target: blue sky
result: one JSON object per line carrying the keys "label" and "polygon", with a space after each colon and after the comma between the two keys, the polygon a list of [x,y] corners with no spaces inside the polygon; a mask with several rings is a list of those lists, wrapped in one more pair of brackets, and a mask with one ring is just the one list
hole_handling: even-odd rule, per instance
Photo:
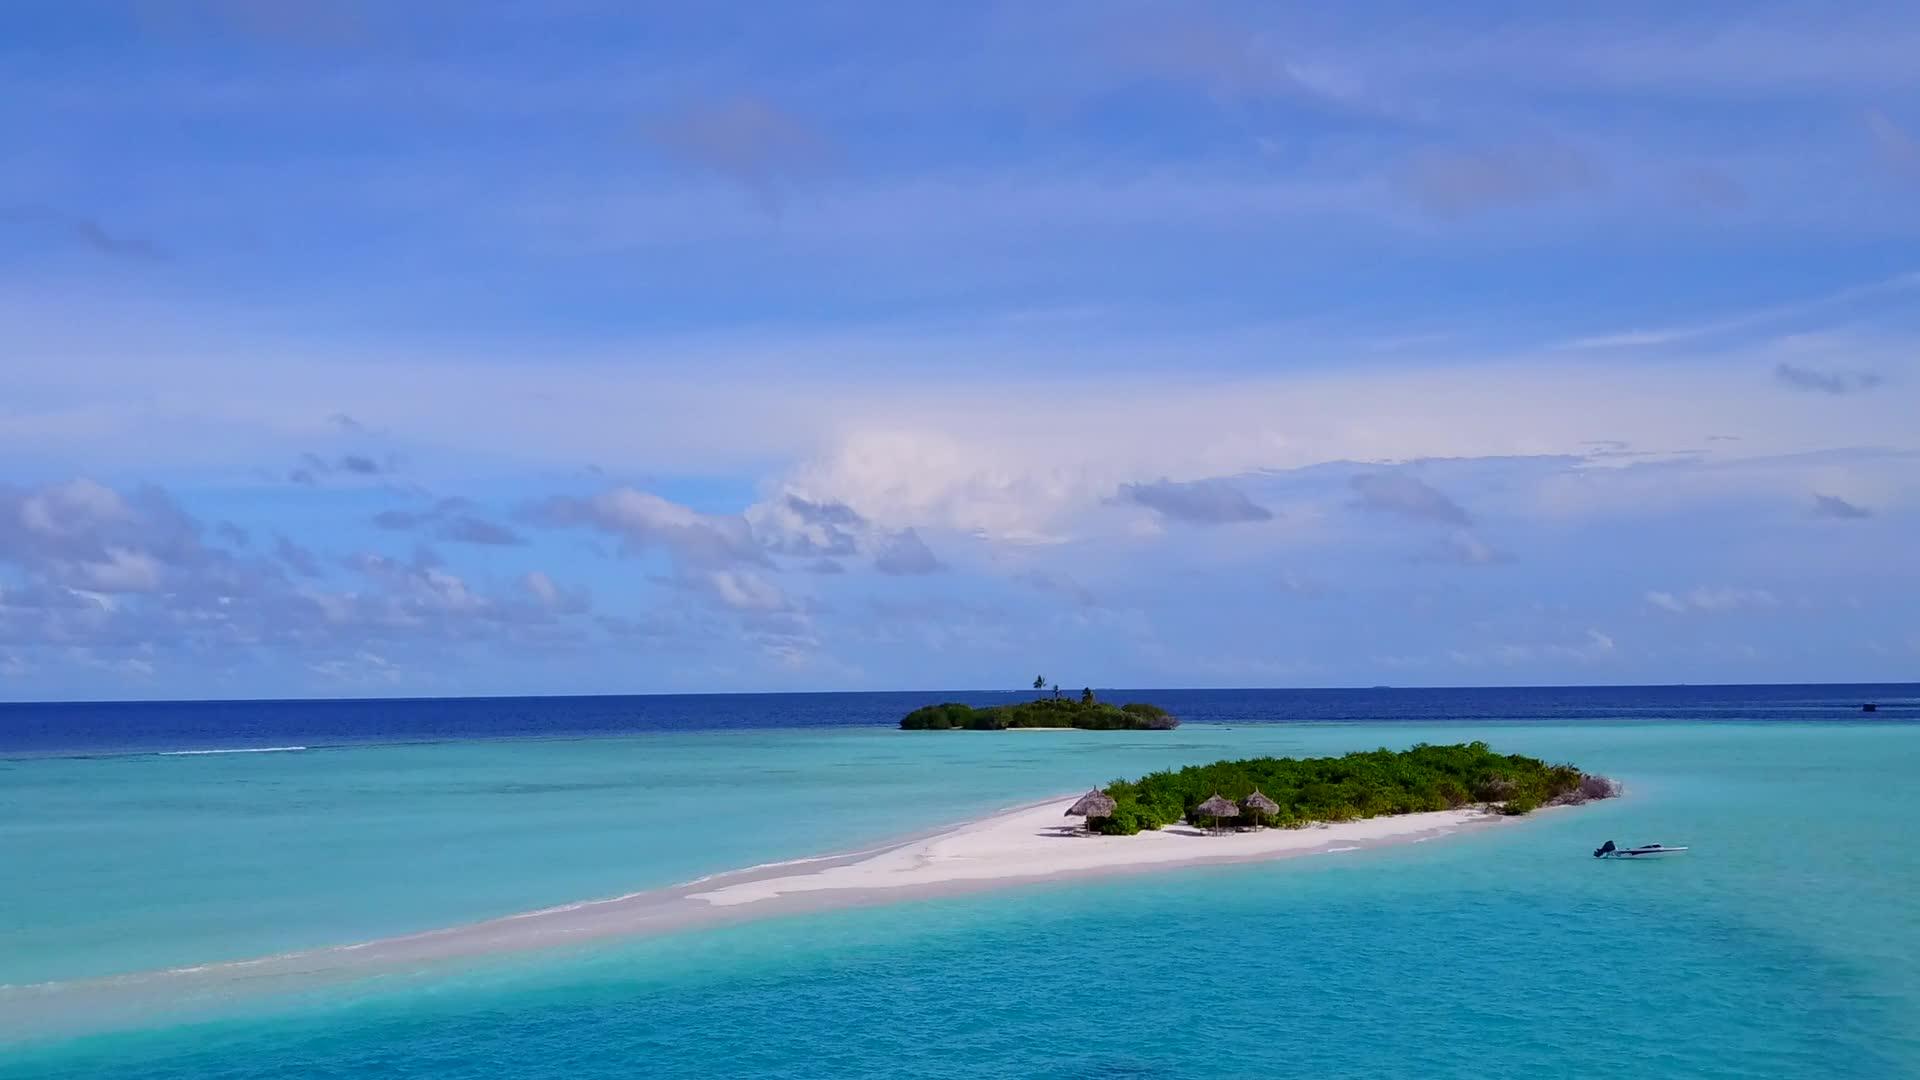
{"label": "blue sky", "polygon": [[1913,679],[1920,659],[1920,10],[1911,5],[1617,4],[1575,12],[1518,4],[738,4],[714,10],[591,0],[383,5],[313,0],[11,4],[0,27],[0,699],[1023,686],[1037,670],[1071,685],[1403,685]]}

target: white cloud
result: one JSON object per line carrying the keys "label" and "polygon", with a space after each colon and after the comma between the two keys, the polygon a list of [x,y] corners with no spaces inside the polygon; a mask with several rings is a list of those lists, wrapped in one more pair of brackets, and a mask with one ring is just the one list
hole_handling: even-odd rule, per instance
{"label": "white cloud", "polygon": [[[607,354],[547,355],[539,366],[421,353],[393,356],[352,352],[310,357],[287,345],[270,368],[216,344],[62,343],[59,363],[35,364],[32,335],[20,346],[36,388],[0,420],[0,454],[95,458],[117,468],[137,446],[156,468],[227,464],[237,456],[263,459],[262,445],[305,439],[333,413],[406,418],[414,472],[431,485],[435,461],[489,460],[530,469],[598,462],[611,467],[699,475],[773,471],[771,488],[849,507],[881,529],[934,528],[1031,543],[1065,540],[1123,484],[1182,483],[1332,462],[1587,452],[1586,440],[1622,440],[1653,449],[1698,447],[1707,431],[1743,436],[1711,447],[1717,461],[1827,449],[1848,432],[1869,432],[1878,444],[1920,449],[1900,393],[1861,394],[1829,409],[1823,395],[1778,395],[1759,377],[1786,357],[1761,346],[1747,360],[1612,368],[1549,356],[1397,355],[1391,367],[1278,331],[1054,341],[992,332],[894,328],[816,336],[647,341]],[[638,492],[576,508],[581,516],[638,544],[711,542],[716,552],[738,547],[747,523],[692,512]],[[1850,342],[1849,353],[1891,376],[1916,364],[1907,342]],[[1073,354],[1102,359],[1098,372],[1046,375]],[[63,430],[55,419],[85,402],[88,422]],[[339,371],[364,367],[379,379],[341,380]]]}
{"label": "white cloud", "polygon": [[1577,648],[1579,652],[1583,655],[1595,658],[1613,654],[1616,648],[1614,637],[1595,629],[1588,629],[1587,634],[1587,641],[1584,647]]}
{"label": "white cloud", "polygon": [[118,493],[90,479],[82,477],[32,493],[21,500],[18,509],[19,520],[30,530],[55,537],[68,537],[90,530],[102,524],[126,521],[133,517],[132,510]]}
{"label": "white cloud", "polygon": [[1740,610],[1764,610],[1780,607],[1780,600],[1770,590],[1704,586],[1682,593],[1663,591],[1648,591],[1644,596],[1646,603],[1658,609],[1677,614],[1726,612]]}
{"label": "white cloud", "polygon": [[[1902,295],[1920,290],[1920,272],[1906,272],[1887,278],[1847,287],[1817,296],[1757,308],[1698,323],[1651,329],[1625,330],[1579,338],[1563,343],[1556,348],[1571,350],[1594,350],[1661,346],[1737,333],[1814,316],[1867,298]],[[1782,364],[1787,372],[1781,376],[1792,382],[1793,366]]]}
{"label": "white cloud", "polygon": [[523,576],[522,585],[541,609],[554,614],[576,614],[588,611],[591,605],[589,595],[584,588],[568,588],[556,583],[546,572],[535,570]]}
{"label": "white cloud", "polygon": [[1350,478],[1349,485],[1356,494],[1358,505],[1367,509],[1383,511],[1415,519],[1465,526],[1472,524],[1471,516],[1459,504],[1415,476],[1404,472],[1361,473]]}
{"label": "white cloud", "polygon": [[1491,566],[1514,562],[1512,554],[1494,547],[1470,531],[1462,529],[1455,531],[1442,541],[1425,550],[1420,557],[1423,561],[1454,563],[1471,566]]}
{"label": "white cloud", "polygon": [[[1496,666],[1505,667],[1528,666],[1547,661],[1571,661],[1583,664],[1597,663],[1611,659],[1616,655],[1616,643],[1612,636],[1600,630],[1589,628],[1575,640],[1528,643],[1504,643],[1477,648],[1448,650],[1445,656],[1455,664],[1470,667]],[[1405,657],[1390,658],[1389,666],[1408,667],[1420,664],[1417,659]]]}
{"label": "white cloud", "polygon": [[530,516],[547,525],[589,527],[620,536],[629,549],[637,551],[659,546],[671,552],[676,559],[693,566],[722,567],[741,563],[766,565],[769,558],[744,516],[706,514],[648,492],[630,487],[617,487],[590,497],[555,496],[534,507]]}
{"label": "white cloud", "polygon": [[907,528],[885,539],[875,554],[874,567],[882,573],[899,576],[906,576],[930,574],[943,570],[945,566],[913,528]]}
{"label": "white cloud", "polygon": [[793,610],[794,604],[779,587],[759,574],[744,570],[713,570],[692,575],[691,580],[714,596],[726,607],[739,611],[762,612],[784,612]]}
{"label": "white cloud", "polygon": [[161,579],[161,564],[152,554],[111,545],[104,552],[104,560],[78,564],[71,577],[78,588],[108,593],[131,592],[150,592],[158,587]]}
{"label": "white cloud", "polygon": [[1149,508],[1164,518],[1202,525],[1266,522],[1274,518],[1272,511],[1256,503],[1231,482],[1214,479],[1178,483],[1162,480],[1150,483],[1130,483],[1122,485],[1115,499]]}

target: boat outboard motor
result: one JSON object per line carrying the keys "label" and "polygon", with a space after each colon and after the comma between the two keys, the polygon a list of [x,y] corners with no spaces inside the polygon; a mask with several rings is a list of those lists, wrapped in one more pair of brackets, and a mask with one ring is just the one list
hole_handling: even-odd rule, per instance
{"label": "boat outboard motor", "polygon": [[1610,839],[1593,852],[1594,857],[1599,858],[1604,856],[1617,850],[1615,842]]}

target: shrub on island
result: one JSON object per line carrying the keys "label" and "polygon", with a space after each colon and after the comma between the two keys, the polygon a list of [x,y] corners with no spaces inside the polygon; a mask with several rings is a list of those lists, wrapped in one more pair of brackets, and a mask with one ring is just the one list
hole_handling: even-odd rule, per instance
{"label": "shrub on island", "polygon": [[1549,764],[1535,758],[1495,753],[1483,742],[1452,745],[1419,745],[1404,751],[1379,750],[1322,758],[1262,758],[1221,762],[1150,774],[1135,781],[1118,780],[1103,789],[1116,802],[1113,815],[1089,822],[1093,831],[1124,836],[1173,824],[1189,816],[1198,805],[1216,793],[1237,804],[1258,789],[1279,807],[1266,818],[1281,827],[1300,827],[1312,822],[1335,822],[1386,815],[1455,809],[1478,803],[1496,805],[1506,814],[1523,814],[1544,805],[1570,804],[1617,795],[1618,785],[1565,764]]}
{"label": "shrub on island", "polygon": [[907,730],[1005,730],[1011,728],[1074,728],[1092,730],[1171,730],[1180,722],[1160,707],[1145,703],[1130,703],[1119,706],[1094,701],[1065,698],[1045,698],[979,709],[962,703],[945,703],[918,708],[900,720],[900,728]]}

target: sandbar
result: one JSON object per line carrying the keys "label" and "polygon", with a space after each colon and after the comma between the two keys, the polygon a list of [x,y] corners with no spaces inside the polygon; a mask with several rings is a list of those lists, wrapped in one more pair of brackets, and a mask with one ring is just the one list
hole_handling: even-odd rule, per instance
{"label": "sandbar", "polygon": [[862,851],[793,860],[731,871],[676,885],[542,909],[444,929],[264,957],[123,975],[0,987],[0,1040],[79,1027],[119,1026],[217,1004],[236,995],[293,991],[370,976],[424,972],[443,962],[555,947],[580,947],[602,939],[666,933],[777,915],[951,895],[1007,886],[1198,866],[1350,852],[1383,845],[1427,840],[1505,819],[1476,808],[1402,815],[1297,828],[1211,834],[1183,825],[1129,837],[1090,835],[1063,812],[1075,799],[1064,795]]}

